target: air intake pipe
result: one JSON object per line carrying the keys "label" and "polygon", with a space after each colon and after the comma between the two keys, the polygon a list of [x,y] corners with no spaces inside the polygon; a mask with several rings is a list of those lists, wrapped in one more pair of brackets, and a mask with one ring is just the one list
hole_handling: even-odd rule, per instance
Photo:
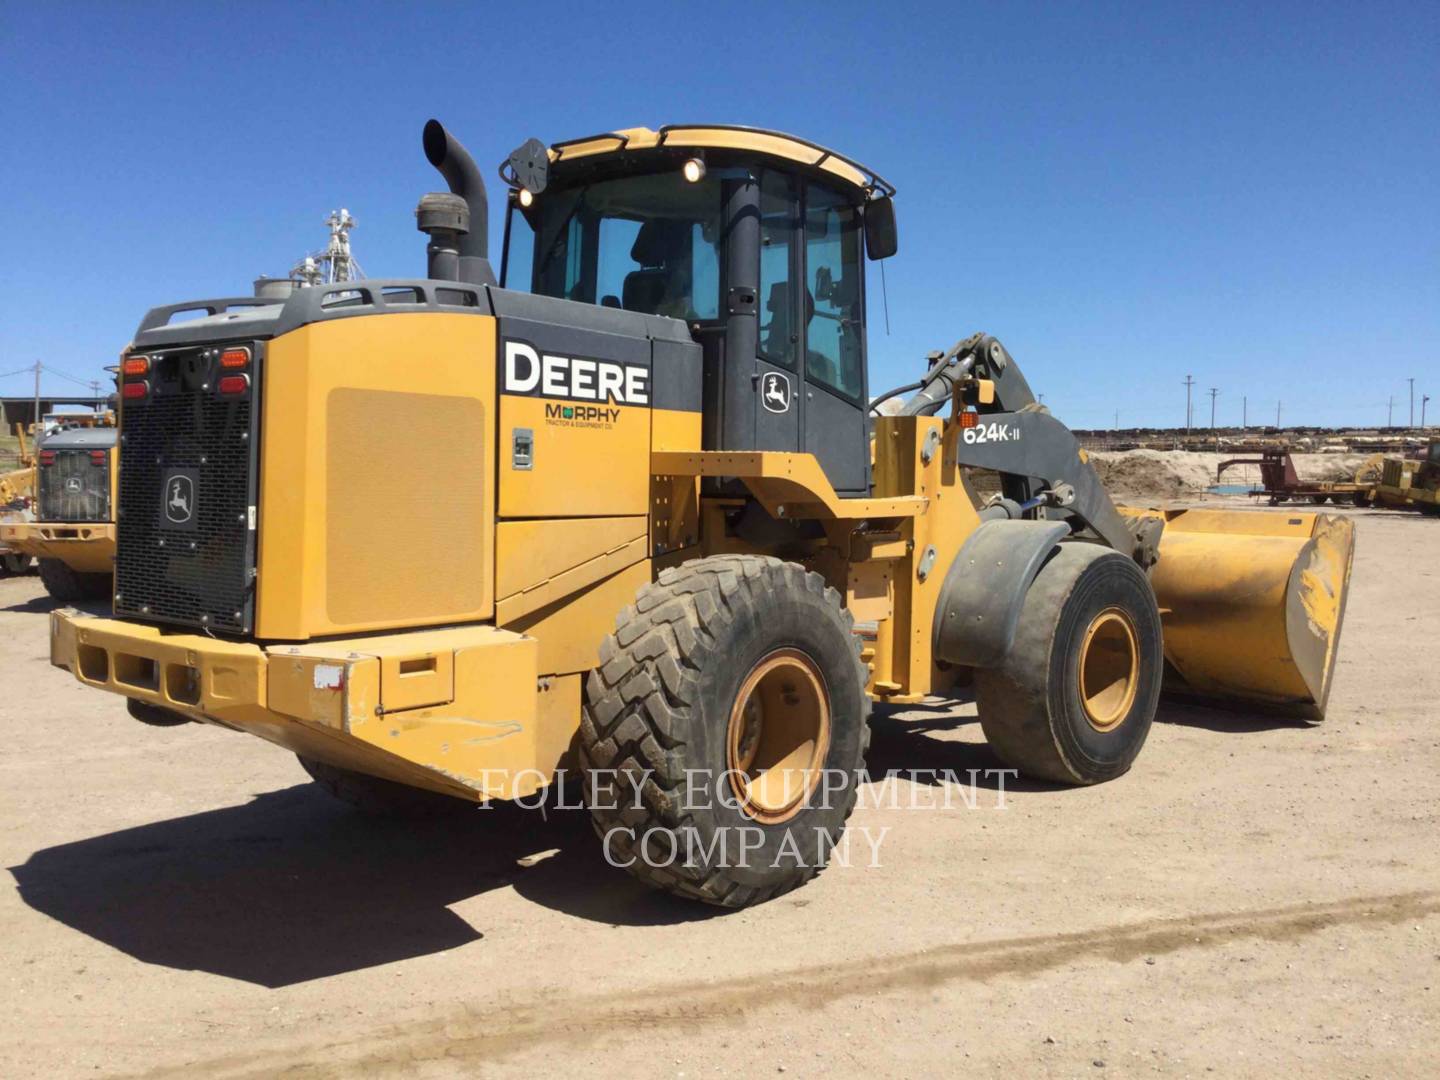
{"label": "air intake pipe", "polygon": [[423,133],[423,146],[428,161],[444,176],[452,193],[465,201],[469,209],[468,231],[454,235],[454,242],[458,253],[456,279],[474,285],[495,285],[497,281],[488,258],[488,204],[485,186],[477,165],[467,151],[444,127],[438,120],[432,119],[426,123]]}

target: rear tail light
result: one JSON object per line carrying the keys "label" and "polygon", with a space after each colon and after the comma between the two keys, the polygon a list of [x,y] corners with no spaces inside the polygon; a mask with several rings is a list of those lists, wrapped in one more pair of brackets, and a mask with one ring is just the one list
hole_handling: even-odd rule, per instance
{"label": "rear tail light", "polygon": [[131,382],[127,381],[124,385],[122,393],[125,399],[136,399],[145,398],[149,392],[148,382],[142,381]]}
{"label": "rear tail light", "polygon": [[225,350],[220,357],[220,365],[222,369],[233,370],[246,368],[249,364],[251,359],[250,350],[245,347],[233,347]]}
{"label": "rear tail light", "polygon": [[150,367],[150,361],[147,356],[129,357],[123,361],[122,370],[125,377],[140,377],[148,374]]}
{"label": "rear tail light", "polygon": [[90,453],[90,458],[92,465],[103,466],[107,464],[107,455],[105,450],[92,450]]}
{"label": "rear tail light", "polygon": [[245,393],[249,386],[249,378],[245,375],[231,375],[223,377],[219,380],[219,392],[223,395],[237,395]]}
{"label": "rear tail light", "polygon": [[43,466],[49,466],[54,464],[56,456],[53,451],[41,451],[39,455],[39,463]]}

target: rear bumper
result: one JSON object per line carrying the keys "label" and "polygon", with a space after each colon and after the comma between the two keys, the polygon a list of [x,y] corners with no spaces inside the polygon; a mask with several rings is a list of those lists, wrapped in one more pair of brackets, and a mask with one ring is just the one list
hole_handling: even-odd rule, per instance
{"label": "rear bumper", "polygon": [[538,692],[536,640],[487,626],[360,637],[317,644],[268,646],[222,640],[61,609],[51,614],[51,664],[69,670],[82,684],[178,711],[195,719],[254,734],[305,756],[402,783],[472,799],[525,797],[551,780],[579,721],[578,677]]}
{"label": "rear bumper", "polygon": [[78,572],[112,573],[115,552],[116,529],[114,523],[59,523],[30,521],[0,523],[0,545],[13,551],[37,557],[58,559]]}

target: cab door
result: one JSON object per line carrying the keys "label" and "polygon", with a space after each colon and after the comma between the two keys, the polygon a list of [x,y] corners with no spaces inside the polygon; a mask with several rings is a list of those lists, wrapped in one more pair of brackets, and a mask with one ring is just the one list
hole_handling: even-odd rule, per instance
{"label": "cab door", "polygon": [[768,168],[762,175],[760,187],[759,287],[757,301],[756,358],[752,386],[756,449],[796,452],[802,449],[801,367],[802,333],[799,283],[801,279],[799,185],[793,174]]}

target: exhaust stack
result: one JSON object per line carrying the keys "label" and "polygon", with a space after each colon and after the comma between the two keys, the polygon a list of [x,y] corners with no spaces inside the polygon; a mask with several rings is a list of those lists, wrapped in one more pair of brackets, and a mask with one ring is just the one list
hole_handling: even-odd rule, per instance
{"label": "exhaust stack", "polygon": [[[446,236],[431,231],[437,224],[432,216],[442,206],[426,206],[427,200],[435,200],[438,196],[427,196],[422,202],[422,209],[429,209],[433,214],[417,212],[419,228],[432,236],[430,263],[432,270],[455,270],[449,279],[476,285],[495,285],[497,281],[488,258],[488,203],[484,181],[472,157],[438,120],[430,119],[423,129],[423,145],[427,159],[444,177],[452,193],[464,201],[468,208],[468,230],[459,230],[452,211],[450,228],[441,227]],[[444,253],[437,259],[437,248]]]}

